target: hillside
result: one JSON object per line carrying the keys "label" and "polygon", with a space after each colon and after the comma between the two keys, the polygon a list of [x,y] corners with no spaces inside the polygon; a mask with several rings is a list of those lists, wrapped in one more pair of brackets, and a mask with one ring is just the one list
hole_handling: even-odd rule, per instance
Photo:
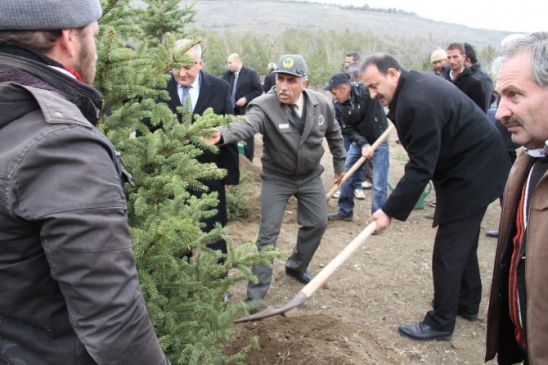
{"label": "hillside", "polygon": [[[347,31],[364,33],[371,32],[377,35],[385,35],[389,37],[399,37],[412,38],[417,37],[438,40],[441,46],[456,40],[470,43],[477,47],[484,47],[490,45],[497,47],[501,39],[510,33],[505,32],[481,29],[476,29],[454,24],[433,21],[415,15],[373,12],[353,10],[336,6],[310,3],[264,0],[196,0],[194,8],[198,11],[192,26],[199,29],[215,30],[221,33],[228,31],[238,33],[251,31],[261,33],[276,34],[287,28],[303,28],[309,30],[331,30],[339,32]],[[181,5],[189,5],[194,1],[181,1]]]}

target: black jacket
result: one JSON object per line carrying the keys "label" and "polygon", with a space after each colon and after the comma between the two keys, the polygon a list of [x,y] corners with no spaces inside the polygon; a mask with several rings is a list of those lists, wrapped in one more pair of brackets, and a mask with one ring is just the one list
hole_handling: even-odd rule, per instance
{"label": "black jacket", "polygon": [[[200,75],[201,81],[200,92],[193,114],[201,115],[207,108],[212,108],[214,113],[224,115],[229,114],[233,114],[230,98],[229,86],[225,81],[201,71]],[[200,156],[196,159],[202,163],[214,163],[220,168],[226,168],[227,174],[223,180],[224,185],[236,185],[239,181],[239,171],[238,152],[236,144],[230,144],[220,148],[220,152],[216,154],[207,150]],[[167,84],[166,89],[169,94],[169,99],[159,99],[156,101],[166,103],[172,112],[176,114],[180,123],[183,116],[177,113],[177,107],[181,107],[182,105],[177,92],[177,83],[172,75]]]}
{"label": "black jacket", "polygon": [[482,68],[480,63],[477,62],[470,67],[471,74],[481,81],[484,92],[485,98],[485,106],[486,108],[485,110],[487,113],[490,108],[493,101],[493,83],[490,75]]}
{"label": "black jacket", "polygon": [[272,89],[272,87],[276,85],[276,73],[274,72],[272,72],[265,76],[264,80],[263,89],[264,93],[266,93]]}
{"label": "black jacket", "polygon": [[337,120],[341,121],[343,125],[343,134],[348,135],[352,141],[362,147],[368,144],[373,144],[382,133],[387,129],[388,123],[383,107],[378,100],[370,98],[369,90],[361,83],[351,83],[351,91],[349,100],[343,103],[335,102],[334,104]]}
{"label": "black jacket", "polygon": [[485,93],[481,80],[475,77],[467,66],[464,66],[463,71],[457,76],[455,80],[451,80],[450,74],[452,70],[449,68],[445,71],[444,78],[451,82],[473,101],[482,111],[487,112],[487,105]]}
{"label": "black jacket", "polygon": [[387,215],[400,220],[406,220],[430,179],[435,187],[437,204],[434,219],[434,226],[465,218],[485,208],[502,193],[509,169],[509,161],[501,138],[485,113],[453,85],[430,73],[425,74],[414,71],[402,70],[396,91],[390,104],[388,116],[395,124],[400,142],[408,153],[409,161],[405,167],[405,173],[382,208]]}
{"label": "black jacket", "polygon": [[[247,101],[245,105],[240,107],[236,106],[234,108],[234,114],[239,115],[244,115],[248,104],[257,97],[263,94],[263,90],[259,76],[256,71],[245,67],[242,67],[239,73],[238,80],[236,87],[236,94],[235,99],[236,101],[242,97],[245,97]],[[235,75],[233,71],[227,71],[223,74],[222,78],[229,83],[231,93]]]}
{"label": "black jacket", "polygon": [[[219,146],[219,153],[214,153],[208,150],[204,150],[203,154],[197,157],[197,160],[202,163],[215,163],[218,168],[222,168],[227,170],[227,174],[223,180],[201,180],[201,182],[209,188],[209,192],[217,192],[219,201],[217,213],[213,216],[204,220],[206,226],[204,230],[208,232],[212,230],[217,222],[224,226],[228,220],[226,204],[226,195],[224,185],[237,185],[239,182],[239,159],[237,145],[235,142],[227,145]],[[221,79],[200,71],[200,75],[201,83],[199,96],[193,112],[195,116],[203,114],[206,109],[211,108],[215,114],[233,114],[233,110],[230,98],[229,86],[227,82]],[[174,114],[175,112],[181,122],[182,115],[177,113],[177,107],[182,106],[180,99],[177,92],[177,83],[172,76],[168,82],[166,88],[169,94],[169,100],[158,99],[159,102],[165,102]],[[201,192],[195,191],[190,192],[197,196],[201,196]]]}

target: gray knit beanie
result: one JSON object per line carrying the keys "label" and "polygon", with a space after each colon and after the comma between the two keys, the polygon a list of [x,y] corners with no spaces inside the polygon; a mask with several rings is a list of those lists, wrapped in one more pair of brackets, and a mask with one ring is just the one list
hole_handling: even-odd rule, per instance
{"label": "gray knit beanie", "polygon": [[0,30],[52,30],[77,28],[86,26],[101,17],[102,11],[99,0],[0,0]]}

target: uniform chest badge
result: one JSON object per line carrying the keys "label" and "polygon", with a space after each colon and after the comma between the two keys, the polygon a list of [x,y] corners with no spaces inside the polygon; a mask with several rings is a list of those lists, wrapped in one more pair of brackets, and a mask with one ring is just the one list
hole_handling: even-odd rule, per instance
{"label": "uniform chest badge", "polygon": [[320,115],[318,118],[317,123],[318,121],[318,125],[320,125],[320,126],[324,124],[325,120],[323,115]]}

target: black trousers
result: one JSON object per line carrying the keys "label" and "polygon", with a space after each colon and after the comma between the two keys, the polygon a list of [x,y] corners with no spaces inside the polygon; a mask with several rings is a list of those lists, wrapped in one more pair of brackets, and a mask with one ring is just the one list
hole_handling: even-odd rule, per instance
{"label": "black trousers", "polygon": [[[202,180],[201,182],[209,188],[209,192],[214,192],[215,190],[218,194],[219,204],[217,207],[217,213],[211,217],[202,220],[206,227],[202,227],[202,231],[207,233],[213,230],[217,222],[220,223],[223,227],[226,226],[228,220],[228,216],[226,204],[226,192],[224,186],[224,182],[220,180]],[[223,254],[227,254],[227,244],[225,240],[221,239],[207,245],[211,250],[220,250]],[[204,193],[200,191],[190,190],[190,194],[200,198]],[[183,255],[190,259],[192,256],[192,252],[189,252]],[[219,264],[223,264],[226,260],[225,258],[221,258],[218,260]]]}
{"label": "black trousers", "polygon": [[477,255],[478,244],[481,222],[488,207],[484,207],[479,211],[468,217],[457,221],[439,225],[435,238],[432,262],[434,293],[434,309],[428,312],[425,317],[424,322],[436,330],[443,331],[454,331],[457,313],[463,311],[474,313],[478,312],[481,299],[482,286]]}
{"label": "black trousers", "polygon": [[252,136],[245,139],[244,154],[247,159],[252,162],[253,161],[254,153],[254,136]]}
{"label": "black trousers", "polygon": [[[244,148],[244,155],[249,161],[253,162],[255,145],[254,147],[254,135],[243,140],[245,141]],[[245,115],[245,108],[235,107],[234,110],[234,115]]]}

